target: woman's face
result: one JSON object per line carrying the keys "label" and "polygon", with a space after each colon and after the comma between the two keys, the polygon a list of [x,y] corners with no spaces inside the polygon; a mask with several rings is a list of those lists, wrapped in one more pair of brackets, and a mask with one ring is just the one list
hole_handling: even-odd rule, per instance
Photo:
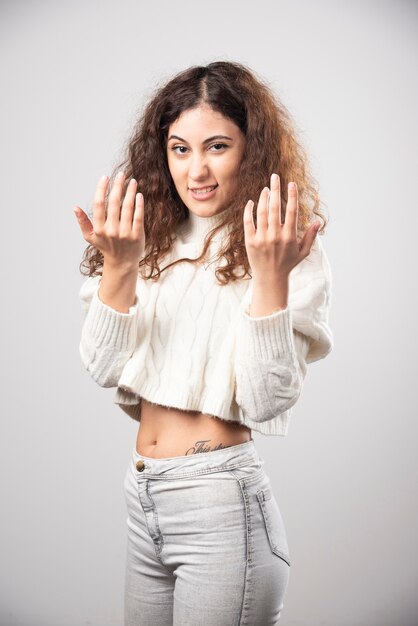
{"label": "woman's face", "polygon": [[[167,150],[168,165],[176,189],[181,199],[191,212],[204,217],[213,216],[229,207],[239,184],[238,171],[244,153],[245,137],[237,125],[206,106],[199,107],[183,112],[177,120],[171,124],[168,131]],[[195,195],[192,189],[209,187],[216,185],[215,191],[208,194]]]}

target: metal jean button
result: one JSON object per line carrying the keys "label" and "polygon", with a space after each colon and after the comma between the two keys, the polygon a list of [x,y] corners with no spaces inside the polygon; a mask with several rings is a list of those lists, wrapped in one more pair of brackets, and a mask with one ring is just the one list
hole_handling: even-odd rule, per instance
{"label": "metal jean button", "polygon": [[138,460],[136,463],[136,467],[137,471],[142,472],[144,469],[145,468],[145,464],[142,460]]}

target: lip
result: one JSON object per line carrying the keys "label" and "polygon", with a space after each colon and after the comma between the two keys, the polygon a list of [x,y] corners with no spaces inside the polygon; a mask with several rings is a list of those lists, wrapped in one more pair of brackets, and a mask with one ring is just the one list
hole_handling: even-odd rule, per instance
{"label": "lip", "polygon": [[[199,194],[195,193],[192,189],[188,188],[193,198],[199,201],[204,200],[206,200],[212,198],[215,194],[219,185],[217,183],[217,186],[213,190],[209,192],[204,194],[200,193]],[[209,186],[211,185],[207,185],[203,187],[201,188],[204,188]]]}

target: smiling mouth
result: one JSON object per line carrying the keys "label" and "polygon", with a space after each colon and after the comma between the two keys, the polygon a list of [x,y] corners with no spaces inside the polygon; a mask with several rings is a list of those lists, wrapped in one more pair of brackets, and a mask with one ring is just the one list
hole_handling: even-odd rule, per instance
{"label": "smiling mouth", "polygon": [[189,188],[193,193],[200,194],[204,194],[214,190],[216,187],[217,189],[218,184],[214,185],[201,188]]}

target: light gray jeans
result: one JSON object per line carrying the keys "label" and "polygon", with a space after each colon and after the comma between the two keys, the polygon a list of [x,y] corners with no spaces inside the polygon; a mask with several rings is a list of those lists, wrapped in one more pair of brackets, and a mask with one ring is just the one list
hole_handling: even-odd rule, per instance
{"label": "light gray jeans", "polygon": [[212,451],[168,458],[155,459],[139,455],[134,447],[124,483],[128,513],[127,524],[128,530],[125,587],[125,626],[271,626],[278,624],[289,579],[290,568],[289,551],[284,523],[268,477],[263,468],[264,463],[251,440],[245,443]]}

